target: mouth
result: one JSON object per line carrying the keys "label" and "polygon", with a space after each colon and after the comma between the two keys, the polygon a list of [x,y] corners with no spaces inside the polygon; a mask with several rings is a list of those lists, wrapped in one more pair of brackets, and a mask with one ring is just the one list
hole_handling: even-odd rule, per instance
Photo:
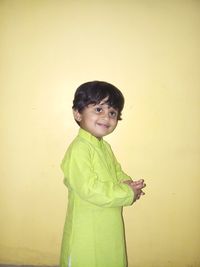
{"label": "mouth", "polygon": [[109,127],[109,125],[107,124],[101,123],[97,123],[97,125],[103,128],[108,129]]}

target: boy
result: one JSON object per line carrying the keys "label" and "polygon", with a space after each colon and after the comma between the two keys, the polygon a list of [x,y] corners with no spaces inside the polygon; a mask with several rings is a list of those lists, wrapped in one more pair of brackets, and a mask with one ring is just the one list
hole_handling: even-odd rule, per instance
{"label": "boy", "polygon": [[97,81],[91,81],[83,84],[76,90],[73,103],[73,112],[74,118],[80,127],[78,135],[71,144],[68,149],[62,162],[61,167],[64,173],[64,182],[68,189],[68,210],[64,229],[61,253],[61,267],[127,267],[123,221],[122,216],[122,207],[130,205],[144,194],[142,190],[145,186],[143,179],[133,182],[131,178],[123,172],[120,165],[116,159],[109,144],[103,140],[103,137],[113,132],[121,118],[121,114],[124,104],[124,98],[121,92],[113,85],[105,82]]}

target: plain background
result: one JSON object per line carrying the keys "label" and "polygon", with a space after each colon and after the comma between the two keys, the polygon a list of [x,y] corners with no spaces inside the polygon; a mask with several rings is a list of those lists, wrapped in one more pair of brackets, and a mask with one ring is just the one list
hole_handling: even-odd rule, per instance
{"label": "plain background", "polygon": [[104,80],[112,83],[121,89],[126,99],[123,118],[115,132],[106,138],[110,143],[123,168],[133,179],[144,178],[147,184],[146,196],[133,206],[124,209],[129,267],[200,267],[200,211],[199,207],[200,195],[200,71],[200,1],[154,0],[117,1],[85,0],[70,1],[54,0],[0,0],[0,7],[0,128],[0,263],[21,264],[54,265],[58,264],[62,234],[67,204],[67,191],[63,183],[63,175],[60,169],[60,163],[67,147],[77,133],[78,128],[73,119],[71,109],[74,91],[81,83],[92,80]]}

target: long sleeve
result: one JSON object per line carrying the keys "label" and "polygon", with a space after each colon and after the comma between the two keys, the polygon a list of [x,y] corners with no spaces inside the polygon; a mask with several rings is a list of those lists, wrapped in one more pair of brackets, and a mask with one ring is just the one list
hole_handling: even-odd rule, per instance
{"label": "long sleeve", "polygon": [[[67,186],[77,194],[84,200],[101,207],[115,207],[131,205],[133,201],[134,194],[130,187],[120,182],[115,181],[111,179],[110,180],[105,178],[105,171],[101,169],[94,169],[92,161],[93,161],[93,152],[91,147],[86,143],[79,141],[73,143],[66,154],[61,165],[65,177],[64,182]],[[118,172],[117,176],[124,176],[121,178],[126,178],[122,171],[120,167],[116,167],[118,168],[117,172]]]}

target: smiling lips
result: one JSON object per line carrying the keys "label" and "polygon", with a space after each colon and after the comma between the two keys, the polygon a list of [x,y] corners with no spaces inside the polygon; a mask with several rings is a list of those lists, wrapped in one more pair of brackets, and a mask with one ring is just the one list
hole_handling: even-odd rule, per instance
{"label": "smiling lips", "polygon": [[103,127],[107,129],[109,128],[109,125],[107,124],[101,123],[97,123],[97,125]]}

